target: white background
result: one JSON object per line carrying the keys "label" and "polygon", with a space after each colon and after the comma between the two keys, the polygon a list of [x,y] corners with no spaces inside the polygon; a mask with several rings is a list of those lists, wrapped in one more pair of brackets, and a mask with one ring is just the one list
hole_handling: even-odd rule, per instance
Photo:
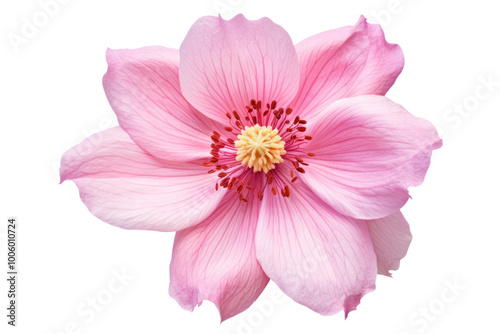
{"label": "white background", "polygon": [[[16,51],[7,37],[21,33],[24,18],[30,21],[43,9],[36,0],[2,1],[0,7],[1,37],[0,41],[1,179],[0,219],[5,222],[8,216],[17,216],[19,223],[19,326],[13,329],[6,325],[6,281],[0,283],[1,332],[38,334],[61,333],[380,333],[388,334],[441,333],[498,333],[500,242],[499,200],[500,88],[500,26],[498,1],[489,0],[461,1],[403,0],[313,1],[219,0],[223,17],[229,18],[240,11],[252,20],[266,15],[285,28],[295,42],[322,31],[356,23],[362,13],[372,22],[382,22],[389,42],[401,44],[406,58],[405,69],[388,96],[416,115],[431,120],[445,137],[444,147],[435,153],[424,185],[411,191],[413,198],[403,210],[412,227],[414,239],[408,255],[393,278],[379,277],[376,291],[364,297],[360,306],[345,322],[343,315],[323,317],[285,297],[273,283],[250,309],[220,325],[215,305],[206,302],[193,313],[181,309],[168,295],[169,265],[174,234],[122,230],[108,225],[93,217],[79,199],[76,186],[70,182],[58,185],[58,163],[63,152],[92,133],[116,125],[116,119],[104,95],[101,79],[107,68],[104,55],[107,48],[133,48],[151,45],[161,45],[178,48],[190,26],[199,16],[217,14],[214,0],[183,1],[137,0],[70,0]],[[108,292],[115,272],[124,270],[133,277],[119,293]],[[108,303],[92,316],[87,302],[97,296]],[[1,263],[5,263],[5,226],[3,222],[0,235]],[[483,81],[489,78],[497,83],[495,87],[485,86]],[[451,283],[461,285],[457,291],[446,290]]]}

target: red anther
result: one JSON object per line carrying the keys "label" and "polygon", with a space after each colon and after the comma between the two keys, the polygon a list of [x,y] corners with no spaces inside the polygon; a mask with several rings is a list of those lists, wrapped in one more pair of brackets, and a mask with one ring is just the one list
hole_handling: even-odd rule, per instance
{"label": "red anther", "polygon": [[309,156],[315,156],[315,154],[313,153],[308,153]]}
{"label": "red anther", "polygon": [[267,116],[269,114],[270,110],[266,110],[263,114],[263,116]]}
{"label": "red anther", "polygon": [[293,123],[295,125],[300,121],[300,117],[298,116],[296,116]]}
{"label": "red anther", "polygon": [[237,192],[240,193],[243,189],[243,185],[241,185],[237,188]]}
{"label": "red anther", "polygon": [[276,195],[277,193],[277,191],[275,187],[273,185],[272,191],[273,195]]}
{"label": "red anther", "polygon": [[297,131],[301,132],[305,132],[306,131],[306,127],[297,127]]}
{"label": "red anther", "polygon": [[290,195],[290,191],[288,185],[285,185],[285,192],[288,198]]}
{"label": "red anther", "polygon": [[218,158],[214,157],[213,156],[210,160],[211,163],[215,163],[218,162]]}
{"label": "red anther", "polygon": [[256,116],[252,116],[253,123],[256,124],[257,123],[257,119]]}
{"label": "red anther", "polygon": [[312,137],[310,136],[305,136],[305,138],[304,136],[305,140],[312,140]]}
{"label": "red anther", "polygon": [[230,183],[233,184],[237,181],[236,177],[232,177]]}
{"label": "red anther", "polygon": [[218,174],[218,177],[222,178],[228,175],[226,174],[228,173],[222,172]]}
{"label": "red anther", "polygon": [[295,158],[298,162],[302,163],[303,161],[303,159],[299,156],[296,155]]}
{"label": "red anther", "polygon": [[300,119],[299,124],[307,124],[307,121],[305,120],[301,120]]}
{"label": "red anther", "polygon": [[271,185],[272,184],[274,179],[273,178],[272,176],[267,179],[267,184]]}
{"label": "red anther", "polygon": [[233,130],[233,128],[231,127],[224,127],[224,130],[230,132],[234,131]]}
{"label": "red anther", "polygon": [[298,177],[294,177],[291,181],[293,183],[297,181]]}
{"label": "red anther", "polygon": [[212,135],[211,138],[214,142],[215,143],[219,143],[219,139],[216,135]]}
{"label": "red anther", "polygon": [[209,170],[208,173],[209,174],[215,173],[216,171],[216,169],[211,169],[213,170]]}
{"label": "red anther", "polygon": [[228,137],[227,142],[230,144],[234,144],[235,143],[233,139],[229,138]]}
{"label": "red anther", "polygon": [[255,98],[254,100],[253,98],[250,102],[250,105],[255,106],[256,102]]}
{"label": "red anther", "polygon": [[277,101],[273,100],[271,104],[271,109],[275,109],[277,105]]}
{"label": "red anther", "polygon": [[261,108],[262,104],[263,103],[259,100],[257,103],[257,104],[256,108],[259,109]]}
{"label": "red anther", "polygon": [[293,179],[294,176],[294,173],[292,169],[290,169],[290,175]]}
{"label": "red anther", "polygon": [[293,112],[293,109],[289,108],[286,109],[286,114],[289,115]]}
{"label": "red anther", "polygon": [[245,120],[250,121],[250,117],[248,115],[247,117],[246,115]]}
{"label": "red anther", "polygon": [[227,118],[231,120],[231,116],[230,113],[226,113],[226,116],[229,117]]}
{"label": "red anther", "polygon": [[220,138],[221,136],[218,132],[214,131],[213,130],[213,135],[214,135]]}
{"label": "red anther", "polygon": [[221,170],[222,168],[222,166],[218,165],[216,166],[216,170]]}
{"label": "red anther", "polygon": [[286,120],[285,123],[286,124],[290,124],[290,120]]}
{"label": "red anther", "polygon": [[286,197],[286,193],[284,189],[281,189],[281,193],[283,197]]}
{"label": "red anther", "polygon": [[301,173],[305,173],[305,170],[301,167],[295,169],[297,170],[297,171]]}
{"label": "red anther", "polygon": [[213,165],[209,162],[205,162],[201,164],[204,166],[208,166],[206,167]]}
{"label": "red anther", "polygon": [[240,118],[239,114],[235,111],[233,111],[233,113],[234,117],[238,120],[240,120]]}
{"label": "red anther", "polygon": [[292,161],[292,163],[296,169],[299,168],[300,168],[300,167],[297,161]]}
{"label": "red anther", "polygon": [[228,185],[230,178],[228,177],[226,178],[225,178],[220,181],[220,185],[224,187],[226,187]]}
{"label": "red anther", "polygon": [[240,121],[236,121],[236,125],[240,128],[242,128],[242,125]]}
{"label": "red anther", "polygon": [[215,188],[216,191],[218,191],[219,187],[219,185],[220,184],[216,183]]}

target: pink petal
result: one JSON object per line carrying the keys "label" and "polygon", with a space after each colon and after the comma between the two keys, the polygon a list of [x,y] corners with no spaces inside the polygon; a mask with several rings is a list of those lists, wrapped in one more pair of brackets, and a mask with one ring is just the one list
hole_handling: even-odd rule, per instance
{"label": "pink petal", "polygon": [[377,270],[375,255],[366,223],[340,215],[320,199],[301,182],[295,182],[289,199],[270,195],[264,198],[257,228],[256,239],[257,258],[265,272],[286,294],[296,301],[323,315],[332,315],[344,309],[346,315],[357,307],[362,296],[375,289],[375,282]]}
{"label": "pink petal", "polygon": [[163,159],[182,161],[192,160],[209,156],[211,142],[210,137],[213,130],[219,130],[222,126],[214,122],[193,108],[182,96],[180,90],[178,65],[179,61],[179,51],[160,47],[148,47],[134,50],[107,50],[108,70],[103,79],[103,83],[106,94],[111,105],[117,115],[120,125],[140,147],[151,154]]}
{"label": "pink petal", "polygon": [[299,70],[297,56],[293,43],[285,30],[267,18],[254,21],[249,21],[241,14],[228,21],[218,17],[202,17],[192,26],[180,48],[180,79],[182,91],[187,100],[196,108],[214,120],[227,123],[226,113],[234,110],[242,112],[252,99],[261,100],[264,106],[276,99],[279,106],[286,107],[291,101],[297,92],[299,81]]}
{"label": "pink petal", "polygon": [[380,25],[374,24],[368,24],[362,16],[355,27],[345,27],[317,34],[297,44],[296,48],[298,54],[301,71],[301,82],[298,95],[292,104],[293,109],[304,118],[309,120],[315,117],[330,104],[341,98],[362,95],[385,95],[403,69],[404,59],[401,49],[398,45],[387,43]]}
{"label": "pink petal", "polygon": [[139,148],[121,128],[116,127],[91,136],[78,145],[69,150],[63,155],[61,165],[61,181],[72,180],[77,184],[82,200],[92,214],[105,222],[122,228],[167,231],[175,231],[197,224],[213,212],[222,198],[222,193],[215,191],[216,174],[208,175],[207,170],[200,162],[173,163],[160,160]]}
{"label": "pink petal", "polygon": [[248,308],[257,298],[270,280],[264,273],[255,256],[254,238],[260,203],[257,199],[249,199],[248,203],[240,202],[234,191],[227,193],[218,209],[209,217],[197,226],[178,232],[176,236],[170,268],[170,295],[177,300],[182,307],[191,311],[204,300],[208,300],[214,303],[219,309],[222,321],[234,316]]}
{"label": "pink petal", "polygon": [[372,241],[377,258],[378,269],[378,273],[382,275],[391,276],[389,270],[395,270],[399,269],[401,259],[405,257],[412,239],[409,225],[402,213],[399,211],[389,216],[374,220],[368,220],[367,225],[369,228]]}
{"label": "pink petal", "polygon": [[315,153],[315,157],[311,157],[303,179],[321,198],[342,214],[361,219],[373,219],[385,217],[399,210],[409,198],[407,187],[420,185],[423,181],[430,162],[432,150],[440,147],[442,143],[435,128],[430,122],[412,115],[399,105],[382,96],[370,95],[339,100],[323,111],[308,128],[310,134],[313,138],[308,147],[303,148],[308,152]]}

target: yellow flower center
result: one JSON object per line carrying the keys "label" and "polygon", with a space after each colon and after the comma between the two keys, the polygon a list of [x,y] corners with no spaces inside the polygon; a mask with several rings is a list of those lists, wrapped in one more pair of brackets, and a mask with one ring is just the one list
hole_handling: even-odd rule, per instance
{"label": "yellow flower center", "polygon": [[284,147],[285,143],[278,134],[278,130],[271,127],[272,126],[262,127],[257,124],[251,127],[246,126],[237,137],[239,138],[235,142],[235,146],[238,150],[236,160],[242,162],[242,165],[246,165],[250,168],[253,168],[254,172],[258,172],[262,170],[266,173],[270,170],[275,168],[274,164],[281,163],[283,162],[282,155],[286,154]]}

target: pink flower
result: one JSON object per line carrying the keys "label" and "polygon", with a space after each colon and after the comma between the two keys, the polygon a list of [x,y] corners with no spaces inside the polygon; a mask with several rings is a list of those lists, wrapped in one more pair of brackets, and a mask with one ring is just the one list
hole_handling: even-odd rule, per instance
{"label": "pink flower", "polygon": [[443,144],[430,122],[411,115],[401,106],[384,97],[403,68],[404,59],[400,47],[386,42],[380,26],[366,23],[364,17],[355,25],[321,33],[294,45],[285,30],[266,18],[250,22],[240,15],[228,21],[215,17],[203,17],[193,25],[178,51],[161,47],[149,47],[133,50],[108,50],[107,57],[109,68],[104,77],[104,89],[121,125],[89,138],[62,156],[61,180],[73,180],[79,188],[82,201],[97,218],[121,228],[163,231],[177,231],[170,268],[170,294],[184,308],[191,310],[205,300],[212,301],[219,309],[223,320],[242,312],[254,302],[271,279],[292,299],[323,315],[354,310],[364,295],[375,289],[376,273],[390,275],[389,270],[396,270],[407,251],[411,238],[409,227],[399,209],[409,200],[408,187],[421,184],[429,166],[432,151]]}

